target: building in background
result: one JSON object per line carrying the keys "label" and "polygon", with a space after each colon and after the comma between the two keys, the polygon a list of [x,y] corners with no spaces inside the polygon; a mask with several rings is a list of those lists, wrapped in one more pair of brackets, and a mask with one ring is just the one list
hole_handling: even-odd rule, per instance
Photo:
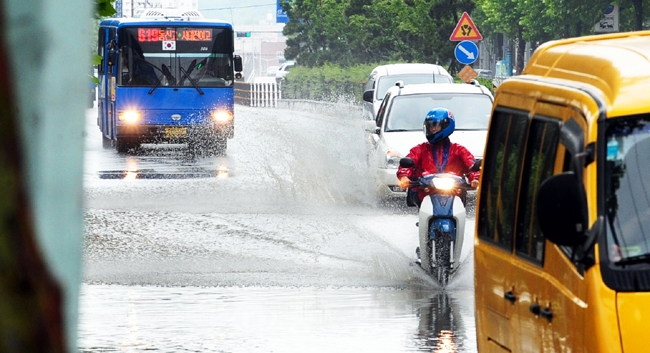
{"label": "building in background", "polygon": [[233,23],[234,30],[236,31],[235,42],[235,53],[243,57],[244,65],[244,81],[251,82],[257,77],[263,77],[267,76],[267,68],[274,66],[278,66],[286,61],[284,55],[284,51],[286,47],[286,38],[282,33],[285,23],[276,23],[275,13],[267,13],[266,17],[260,20],[257,24],[251,25],[239,25]]}
{"label": "building in background", "polygon": [[145,10],[154,8],[163,9],[179,9],[198,10],[198,0],[116,0],[115,6],[117,13],[116,17],[139,17]]}

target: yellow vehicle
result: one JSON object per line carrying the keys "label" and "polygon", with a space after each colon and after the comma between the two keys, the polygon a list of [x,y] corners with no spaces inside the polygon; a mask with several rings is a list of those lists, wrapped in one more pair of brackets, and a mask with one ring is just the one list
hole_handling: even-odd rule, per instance
{"label": "yellow vehicle", "polygon": [[475,300],[478,352],[650,352],[650,178],[650,31],[584,37],[547,42],[535,51],[522,74],[504,81],[496,93],[490,124],[477,203],[475,246]]}

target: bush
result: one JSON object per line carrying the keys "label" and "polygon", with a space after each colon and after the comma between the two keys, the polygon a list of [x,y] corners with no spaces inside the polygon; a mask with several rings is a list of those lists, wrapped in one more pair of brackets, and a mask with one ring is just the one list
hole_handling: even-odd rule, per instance
{"label": "bush", "polygon": [[282,96],[287,99],[303,99],[333,102],[342,102],[352,104],[360,104],[362,100],[363,91],[369,75],[376,65],[366,65],[344,68],[328,64],[321,67],[311,68],[302,67],[298,65],[291,69],[287,75],[281,82]]}
{"label": "bush", "polygon": [[[300,99],[342,103],[353,104],[362,104],[363,91],[369,75],[376,66],[385,64],[386,63],[376,64],[360,65],[343,68],[338,66],[327,64],[321,67],[309,68],[297,65],[292,68],[281,82],[282,97],[285,99]],[[493,83],[490,79],[482,78],[477,78],[478,82],[490,89],[494,93]],[[455,82],[461,82],[459,78]]]}

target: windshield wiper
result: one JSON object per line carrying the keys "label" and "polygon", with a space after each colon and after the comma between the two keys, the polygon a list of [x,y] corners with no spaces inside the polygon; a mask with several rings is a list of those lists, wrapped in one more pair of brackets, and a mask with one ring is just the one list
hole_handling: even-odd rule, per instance
{"label": "windshield wiper", "polygon": [[[192,72],[196,66],[197,62],[197,61],[195,58],[190,64],[186,72],[183,70],[185,72],[183,76],[181,78],[178,85],[183,86],[186,78],[189,78],[189,76]],[[182,70],[182,65],[181,68]]]}
{"label": "windshield wiper", "polygon": [[645,263],[650,263],[650,254],[646,252],[646,254],[639,255],[625,258],[618,261],[614,262],[615,265],[619,265],[622,266],[634,264]]}
{"label": "windshield wiper", "polygon": [[205,94],[204,93],[193,78],[189,76],[189,74],[181,65],[180,70],[183,72],[184,76],[183,75],[184,79],[186,76],[187,78],[197,90],[201,96],[202,95]]}
{"label": "windshield wiper", "polygon": [[148,93],[148,94],[152,94],[162,83],[162,78],[163,76],[167,78],[168,82],[168,84],[172,85],[176,85],[176,80],[169,69],[165,64],[162,64],[162,70],[152,64],[150,64],[150,65],[163,73],[163,74],[164,75],[159,78],[157,83],[152,87]]}
{"label": "windshield wiper", "polygon": [[148,91],[148,94],[152,94],[160,85],[161,87],[162,81],[163,76],[160,76],[157,83]]}

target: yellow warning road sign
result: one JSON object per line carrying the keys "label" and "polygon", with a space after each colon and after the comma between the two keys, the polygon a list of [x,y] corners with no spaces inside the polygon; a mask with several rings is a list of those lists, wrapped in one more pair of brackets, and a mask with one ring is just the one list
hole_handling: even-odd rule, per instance
{"label": "yellow warning road sign", "polygon": [[450,38],[451,41],[476,40],[482,40],[482,36],[478,30],[476,26],[469,16],[467,12],[463,12],[463,13],[452,34]]}

